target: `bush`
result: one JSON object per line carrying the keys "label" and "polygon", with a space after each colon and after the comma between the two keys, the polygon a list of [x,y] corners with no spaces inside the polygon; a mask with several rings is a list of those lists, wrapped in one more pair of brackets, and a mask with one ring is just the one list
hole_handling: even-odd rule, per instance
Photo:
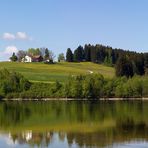
{"label": "bush", "polygon": [[20,74],[15,72],[9,72],[8,70],[4,69],[2,70],[0,70],[0,96],[4,96],[10,93],[15,93],[25,91],[29,89],[31,85],[31,83],[27,80]]}

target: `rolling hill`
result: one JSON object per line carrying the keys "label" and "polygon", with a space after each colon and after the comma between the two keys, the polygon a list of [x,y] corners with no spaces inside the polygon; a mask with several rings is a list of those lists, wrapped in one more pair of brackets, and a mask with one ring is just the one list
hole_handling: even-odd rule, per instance
{"label": "rolling hill", "polygon": [[99,73],[103,75],[103,76],[107,78],[111,78],[115,75],[115,71],[114,68],[105,66],[100,64],[95,64],[90,62],[72,63],[63,62],[63,63],[50,64],[38,63],[31,63],[5,62],[0,62],[0,69],[1,69],[5,68],[11,71],[14,71],[19,72],[25,76],[25,77],[31,81],[36,82],[53,82],[56,80],[61,81],[59,82],[64,82],[68,76],[73,75],[85,74],[94,73]]}

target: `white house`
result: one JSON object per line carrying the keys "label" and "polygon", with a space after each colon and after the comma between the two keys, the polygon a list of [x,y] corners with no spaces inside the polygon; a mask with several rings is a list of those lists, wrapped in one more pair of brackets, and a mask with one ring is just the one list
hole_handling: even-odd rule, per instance
{"label": "white house", "polygon": [[22,59],[22,62],[32,62],[32,57],[31,57],[27,55]]}

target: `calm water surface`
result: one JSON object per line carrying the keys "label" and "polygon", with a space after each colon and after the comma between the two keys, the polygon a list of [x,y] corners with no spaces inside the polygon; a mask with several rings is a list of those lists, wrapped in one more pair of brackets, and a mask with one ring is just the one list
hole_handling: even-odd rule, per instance
{"label": "calm water surface", "polygon": [[14,147],[19,148],[38,147],[61,148],[75,148],[79,147],[86,148],[94,147],[109,148],[148,148],[148,102],[144,101],[143,102],[139,101],[127,101],[93,102],[59,101],[51,101],[49,102],[0,102],[0,148]]}

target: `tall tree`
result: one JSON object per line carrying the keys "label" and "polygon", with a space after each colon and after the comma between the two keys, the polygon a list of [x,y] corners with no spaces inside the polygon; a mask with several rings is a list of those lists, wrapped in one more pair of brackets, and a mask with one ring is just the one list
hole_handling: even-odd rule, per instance
{"label": "tall tree", "polygon": [[17,54],[18,60],[19,61],[21,61],[26,55],[27,54],[26,51],[20,50],[19,50]]}
{"label": "tall tree", "polygon": [[131,53],[133,54],[128,53],[131,61],[132,61],[133,69],[134,74],[141,75],[145,74],[144,73],[144,59],[143,55],[137,54],[135,54]]}
{"label": "tall tree", "polygon": [[41,49],[37,48],[35,50],[35,55],[42,55],[40,50]]}
{"label": "tall tree", "polygon": [[83,61],[84,57],[84,51],[82,46],[79,46],[74,52],[74,60],[75,62],[79,62]]}
{"label": "tall tree", "polygon": [[[40,47],[42,48],[39,48],[42,58],[43,57],[45,56],[45,52],[46,48],[44,47]],[[47,49],[48,49],[48,48],[47,47]]]}
{"label": "tall tree", "polygon": [[39,48],[33,49],[35,48],[29,48],[28,50],[28,54],[32,56],[42,55],[41,52]]}
{"label": "tall tree", "polygon": [[91,53],[90,51],[91,58],[91,62],[97,63],[95,62],[97,62],[97,58],[96,49],[94,46],[91,46]]}
{"label": "tall tree", "polygon": [[109,65],[107,66],[112,66],[112,49],[107,49],[106,58],[105,56],[104,64]]}
{"label": "tall tree", "polygon": [[90,50],[91,52],[91,45],[89,44],[88,46],[87,43],[84,47],[84,51],[85,55],[84,53],[85,57],[85,61],[91,61]]}
{"label": "tall tree", "polygon": [[55,55],[52,50],[48,50],[49,52],[49,59],[52,63],[53,62],[56,56]]}
{"label": "tall tree", "polygon": [[79,54],[77,49],[75,50],[74,51],[73,58],[75,62],[80,62],[79,59]]}
{"label": "tall tree", "polygon": [[106,47],[102,45],[96,45],[97,51],[96,50],[97,58],[98,63],[103,63],[105,59],[106,55],[105,49]]}
{"label": "tall tree", "polygon": [[115,67],[116,71],[116,75],[119,76],[121,76],[132,77],[134,73],[133,74],[133,69],[132,62],[128,59],[129,58],[125,56],[121,56],[118,60],[117,63]]}
{"label": "tall tree", "polygon": [[63,61],[65,61],[65,58],[64,53],[60,53],[58,56],[58,62]]}
{"label": "tall tree", "polygon": [[68,48],[66,54],[66,61],[69,62],[73,62],[73,54],[70,48]]}
{"label": "tall tree", "polygon": [[145,74],[148,75],[148,53],[145,53],[144,56],[144,64]]}
{"label": "tall tree", "polygon": [[49,52],[48,48],[45,49],[44,60],[49,60]]}
{"label": "tall tree", "polygon": [[13,52],[12,56],[10,58],[11,61],[16,62],[18,59],[15,53]]}

